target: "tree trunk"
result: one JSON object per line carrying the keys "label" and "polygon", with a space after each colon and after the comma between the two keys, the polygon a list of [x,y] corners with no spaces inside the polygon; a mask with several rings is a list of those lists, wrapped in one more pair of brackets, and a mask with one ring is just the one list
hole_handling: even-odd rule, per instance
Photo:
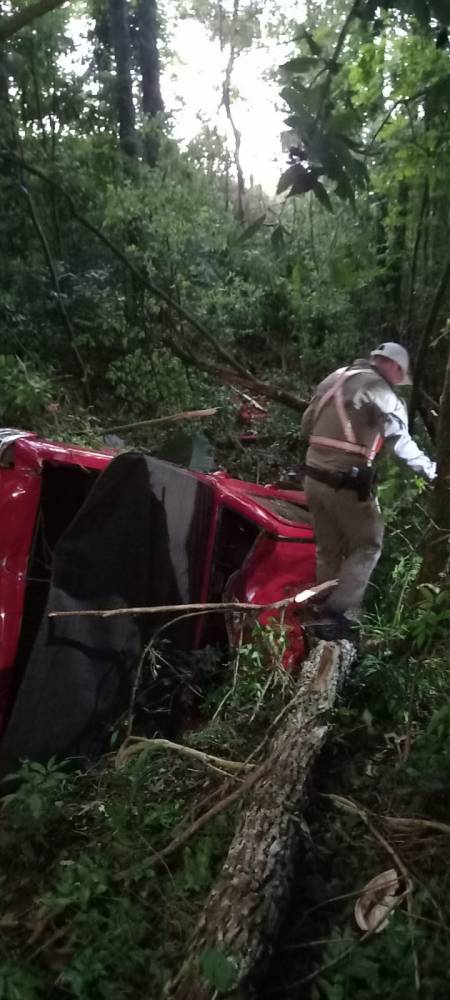
{"label": "tree trunk", "polygon": [[299,819],[307,798],[306,782],[312,767],[327,736],[330,724],[329,714],[336,701],[337,694],[355,656],[355,647],[348,642],[319,644],[302,666],[297,696],[278,725],[271,743],[264,770],[251,802],[241,818],[221,874],[211,893],[191,943],[189,955],[169,991],[170,1000],[211,1000],[216,994],[213,986],[201,976],[198,960],[209,949],[218,950],[236,971],[231,996],[245,997],[255,975],[264,969],[287,909],[301,834]]}
{"label": "tree trunk", "polygon": [[427,546],[417,584],[428,582],[441,583],[448,583],[450,567],[450,548],[449,544],[450,536],[450,352],[449,354],[440,408],[437,444],[437,468],[438,474],[435,486],[432,507],[432,526],[427,541]]}
{"label": "tree trunk", "polygon": [[438,287],[436,291],[424,329],[415,362],[415,369],[410,403],[409,416],[409,432],[413,434],[415,417],[419,404],[420,392],[429,346],[439,315],[441,307],[445,299],[450,281],[450,255],[445,264]]}
{"label": "tree trunk", "polygon": [[[245,195],[245,183],[240,156],[241,140],[241,134],[235,123],[231,108],[231,81],[236,58],[236,41],[239,17],[239,0],[234,0],[231,28],[229,57],[225,73],[225,77],[222,90],[222,101],[228,121],[232,130],[234,139],[234,156],[237,178],[236,218],[241,222],[245,221],[244,199]],[[221,38],[221,47],[223,43]]]}
{"label": "tree trunk", "polygon": [[135,124],[135,110],[133,101],[131,67],[131,52],[130,33],[127,0],[110,0],[111,29],[116,65],[116,97],[120,144],[124,153],[131,157],[135,157],[138,151]]}
{"label": "tree trunk", "polygon": [[408,344],[411,340],[411,328],[414,311],[414,300],[416,288],[416,279],[420,245],[423,235],[424,225],[429,205],[429,181],[427,176],[424,181],[422,196],[416,229],[410,270],[409,287],[408,303],[406,320],[404,330],[405,328]]}
{"label": "tree trunk", "polygon": [[[157,114],[163,110],[163,104],[160,87],[160,68],[157,41],[157,13],[156,0],[139,0],[137,11],[137,17],[139,29],[139,58],[142,81],[142,104],[144,116],[144,129]],[[157,137],[150,134],[144,135],[144,145],[145,159],[150,166],[154,166],[156,162],[158,147]]]}
{"label": "tree trunk", "polygon": [[376,205],[375,212],[375,244],[377,273],[375,279],[376,284],[381,296],[380,301],[384,303],[384,299],[387,294],[387,278],[386,274],[388,249],[387,244],[387,224],[388,204],[386,196],[382,196]]}
{"label": "tree trunk", "polygon": [[398,213],[389,254],[389,281],[391,300],[397,317],[401,314],[403,279],[403,267],[405,258],[406,240],[407,215],[409,199],[409,186],[405,181],[401,181],[398,187],[397,202],[397,209]]}
{"label": "tree trunk", "polygon": [[0,122],[2,134],[7,120],[9,101],[9,94],[8,75],[6,58],[6,54],[3,46],[0,46]]}

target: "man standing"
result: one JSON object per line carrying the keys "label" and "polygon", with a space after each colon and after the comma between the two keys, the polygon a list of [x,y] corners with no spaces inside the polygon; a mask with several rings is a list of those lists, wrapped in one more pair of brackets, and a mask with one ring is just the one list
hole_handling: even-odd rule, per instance
{"label": "man standing", "polygon": [[317,583],[338,578],[338,585],[320,608],[333,623],[315,631],[322,638],[352,638],[351,620],[357,618],[368,583],[381,553],[384,528],[382,516],[373,491],[373,460],[383,444],[414,471],[431,480],[436,477],[436,464],[420,450],[409,434],[406,407],[393,390],[393,386],[411,384],[408,352],[399,344],[387,341],[371,352],[369,359],[356,360],[350,367],[335,371],[320,383],[302,421],[302,431],[309,440],[306,462],[305,491],[314,522],[317,547]]}

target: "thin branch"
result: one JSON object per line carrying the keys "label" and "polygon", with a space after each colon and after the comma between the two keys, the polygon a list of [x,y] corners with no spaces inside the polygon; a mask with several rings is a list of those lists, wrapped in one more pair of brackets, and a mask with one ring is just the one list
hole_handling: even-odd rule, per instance
{"label": "thin branch", "polygon": [[197,603],[143,607],[93,610],[91,609],[71,611],[48,611],[48,618],[77,617],[96,617],[105,618],[126,615],[171,613],[180,612],[184,613],[189,612],[202,613],[206,611],[221,611],[246,612],[251,611],[256,612],[269,609],[277,609],[286,607],[292,604],[303,605],[309,602],[320,594],[327,593],[337,585],[338,580],[332,580],[309,588],[294,596],[271,603],[261,604],[230,602]]}
{"label": "thin branch", "polygon": [[423,89],[423,88],[408,97],[401,97],[396,99],[384,117],[381,123],[377,128],[365,150],[365,154],[369,155],[375,143],[377,138],[389,120],[394,111],[401,105],[408,105],[416,100],[426,96],[428,89]]}
{"label": "thin branch", "polygon": [[411,817],[399,817],[381,816],[383,822],[399,829],[420,831],[431,831],[444,834],[450,836],[450,825],[437,821]]}
{"label": "thin branch", "polygon": [[41,244],[50,273],[60,313],[69,338],[70,345],[77,362],[81,374],[86,396],[87,404],[91,403],[87,371],[77,345],[75,332],[62,297],[61,292],[58,274],[45,233],[37,215],[36,209],[31,194],[25,186],[21,184],[21,189],[27,199],[31,218],[36,232]]}
{"label": "thin branch", "polygon": [[102,435],[150,427],[161,426],[180,421],[193,419],[210,417],[217,414],[219,407],[215,407],[202,410],[187,411],[165,416],[132,423],[128,424],[118,425],[100,430],[98,434]]}
{"label": "thin branch", "polygon": [[336,68],[340,54],[348,34],[351,22],[356,15],[357,9],[359,5],[359,0],[354,0],[340,30],[334,51],[332,56],[328,63],[328,72],[324,82],[321,95],[315,123],[315,131],[317,131],[326,103],[328,99],[332,83],[335,76]]}
{"label": "thin branch", "polygon": [[251,390],[258,394],[296,411],[302,414],[308,405],[308,401],[301,398],[287,389],[266,383],[250,373],[245,377],[238,375],[233,371],[210,363],[197,356],[191,349],[187,350],[172,338],[171,344],[173,352],[186,364],[197,368],[219,379],[223,383],[233,386],[237,385]]}
{"label": "thin branch", "polygon": [[213,764],[225,770],[232,772],[240,772],[253,769],[255,765],[237,761],[229,760],[216,756],[186,745],[176,743],[165,738],[144,739],[140,737],[129,737],[128,739],[133,741],[131,746],[123,744],[116,757],[116,765],[117,767],[134,755],[148,749],[163,750],[170,750],[192,759],[196,759],[205,764]]}
{"label": "thin branch", "polygon": [[28,6],[23,7],[20,11],[8,16],[4,16],[0,18],[0,42],[5,41],[34,20],[55,9],[62,6],[65,0],[37,0],[37,2]]}

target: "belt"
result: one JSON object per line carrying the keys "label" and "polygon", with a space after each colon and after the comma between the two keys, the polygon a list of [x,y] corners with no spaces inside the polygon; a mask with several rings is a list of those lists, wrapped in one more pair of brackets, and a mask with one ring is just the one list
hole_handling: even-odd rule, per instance
{"label": "belt", "polygon": [[327,485],[336,490],[344,488],[359,490],[359,481],[357,476],[353,475],[349,472],[331,472],[327,470],[321,469],[315,467],[305,466],[305,473],[309,478],[314,479]]}

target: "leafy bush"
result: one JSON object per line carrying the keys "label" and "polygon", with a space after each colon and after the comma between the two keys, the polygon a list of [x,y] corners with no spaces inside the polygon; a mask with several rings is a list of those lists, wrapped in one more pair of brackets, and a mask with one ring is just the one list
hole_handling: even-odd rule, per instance
{"label": "leafy bush", "polygon": [[32,427],[35,421],[41,419],[47,407],[55,398],[56,391],[51,375],[43,373],[42,369],[29,362],[25,362],[18,357],[6,354],[0,354],[0,382],[1,414],[0,419],[4,426],[21,425],[27,427]]}

